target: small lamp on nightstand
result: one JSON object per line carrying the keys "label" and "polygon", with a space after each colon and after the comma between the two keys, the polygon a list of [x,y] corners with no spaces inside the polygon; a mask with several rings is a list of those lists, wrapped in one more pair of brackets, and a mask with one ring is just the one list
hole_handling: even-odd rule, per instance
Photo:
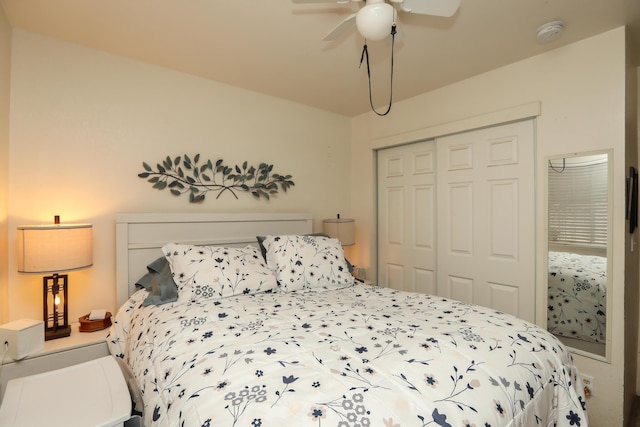
{"label": "small lamp on nightstand", "polygon": [[340,214],[337,214],[336,218],[328,219],[323,220],[323,232],[329,236],[338,239],[342,246],[350,246],[355,244],[355,219],[345,219],[340,217]]}
{"label": "small lamp on nightstand", "polygon": [[[336,218],[328,219],[323,220],[323,233],[331,237],[339,240],[342,246],[350,246],[355,245],[355,220],[342,218],[337,214]],[[364,270],[360,267],[352,265],[347,260],[352,275],[361,281],[364,281]]]}
{"label": "small lamp on nightstand", "polygon": [[93,262],[92,251],[92,224],[61,224],[57,215],[53,225],[19,226],[17,238],[18,256],[18,271],[24,273],[54,273],[43,278],[43,314],[45,330],[45,340],[49,340],[69,336],[71,329],[68,320],[68,276],[59,272],[82,269],[91,266]]}

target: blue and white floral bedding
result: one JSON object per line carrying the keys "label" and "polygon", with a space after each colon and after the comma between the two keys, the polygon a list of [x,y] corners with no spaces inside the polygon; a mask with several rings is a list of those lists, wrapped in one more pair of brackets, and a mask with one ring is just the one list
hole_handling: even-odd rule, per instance
{"label": "blue and white floral bedding", "polygon": [[606,343],[606,301],[607,257],[589,256],[565,252],[549,252],[548,297],[548,315],[547,324],[550,331],[559,336],[569,337],[596,343]]}
{"label": "blue and white floral bedding", "polygon": [[319,292],[297,291],[240,294],[228,297],[142,306],[149,292],[142,290],[133,295],[117,314],[108,339],[110,351],[128,362],[141,388],[144,399],[146,426],[217,426],[276,427],[288,426],[389,427],[460,426],[588,426],[584,397],[571,356],[555,337],[534,325],[499,312],[438,297],[358,284]]}

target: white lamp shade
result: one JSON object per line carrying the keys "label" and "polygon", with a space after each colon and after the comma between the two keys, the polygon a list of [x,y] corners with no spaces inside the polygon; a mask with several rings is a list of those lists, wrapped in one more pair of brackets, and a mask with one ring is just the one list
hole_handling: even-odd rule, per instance
{"label": "white lamp shade", "polygon": [[342,246],[349,246],[355,244],[355,220],[351,219],[335,218],[331,219],[327,219],[323,220],[323,233],[324,233],[331,237],[339,240]]}
{"label": "white lamp shade", "polygon": [[93,244],[92,239],[92,224],[70,224],[58,225],[30,226],[19,226],[17,236],[18,258],[18,271],[25,273],[54,273],[85,268],[91,266],[93,262],[92,251]]}
{"label": "white lamp shade", "polygon": [[387,3],[376,3],[367,5],[361,8],[356,15],[356,25],[360,34],[368,40],[376,41],[384,39],[391,34],[391,28],[395,18],[395,8]]}

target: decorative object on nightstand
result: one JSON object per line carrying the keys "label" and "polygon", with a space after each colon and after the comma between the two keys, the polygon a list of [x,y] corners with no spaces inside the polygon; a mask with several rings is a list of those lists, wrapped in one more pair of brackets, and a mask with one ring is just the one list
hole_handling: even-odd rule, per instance
{"label": "decorative object on nightstand", "polygon": [[0,345],[5,342],[8,347],[7,352],[11,359],[16,360],[21,360],[30,354],[38,351],[42,349],[44,345],[43,322],[29,319],[21,319],[0,325]]}
{"label": "decorative object on nightstand", "polygon": [[336,218],[328,219],[323,220],[323,232],[329,236],[338,239],[342,246],[350,246],[355,244],[355,219],[348,219],[340,218],[340,214],[337,214]]}
{"label": "decorative object on nightstand", "polygon": [[111,318],[112,314],[103,309],[99,310],[92,310],[90,313],[79,318],[79,332],[92,332],[105,329],[112,325]]}
{"label": "decorative object on nightstand", "polygon": [[91,266],[93,262],[92,251],[92,224],[60,224],[59,216],[55,216],[54,225],[41,225],[19,226],[17,238],[18,254],[18,271],[24,273],[53,273],[53,275],[43,277],[43,316],[45,332],[45,340],[49,340],[69,336],[71,331],[68,320],[68,275],[58,273],[81,269]]}

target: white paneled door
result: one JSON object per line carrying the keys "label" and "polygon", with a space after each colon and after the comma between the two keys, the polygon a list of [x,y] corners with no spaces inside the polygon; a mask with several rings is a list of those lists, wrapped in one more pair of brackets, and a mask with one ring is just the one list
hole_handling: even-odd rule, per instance
{"label": "white paneled door", "polygon": [[524,121],[464,133],[380,151],[378,157],[379,283],[397,289],[431,293],[504,311],[533,322],[535,313],[534,129],[532,121]]}
{"label": "white paneled door", "polygon": [[435,169],[436,155],[435,144],[432,140],[383,150],[378,153],[378,233],[379,247],[378,280],[380,284],[396,289],[432,294],[436,292],[436,237],[435,230],[436,202]]}
{"label": "white paneled door", "polygon": [[438,294],[444,296],[504,311],[533,322],[535,314],[535,229],[534,188],[534,136],[533,121],[525,121],[468,132],[437,139],[438,183]]}

